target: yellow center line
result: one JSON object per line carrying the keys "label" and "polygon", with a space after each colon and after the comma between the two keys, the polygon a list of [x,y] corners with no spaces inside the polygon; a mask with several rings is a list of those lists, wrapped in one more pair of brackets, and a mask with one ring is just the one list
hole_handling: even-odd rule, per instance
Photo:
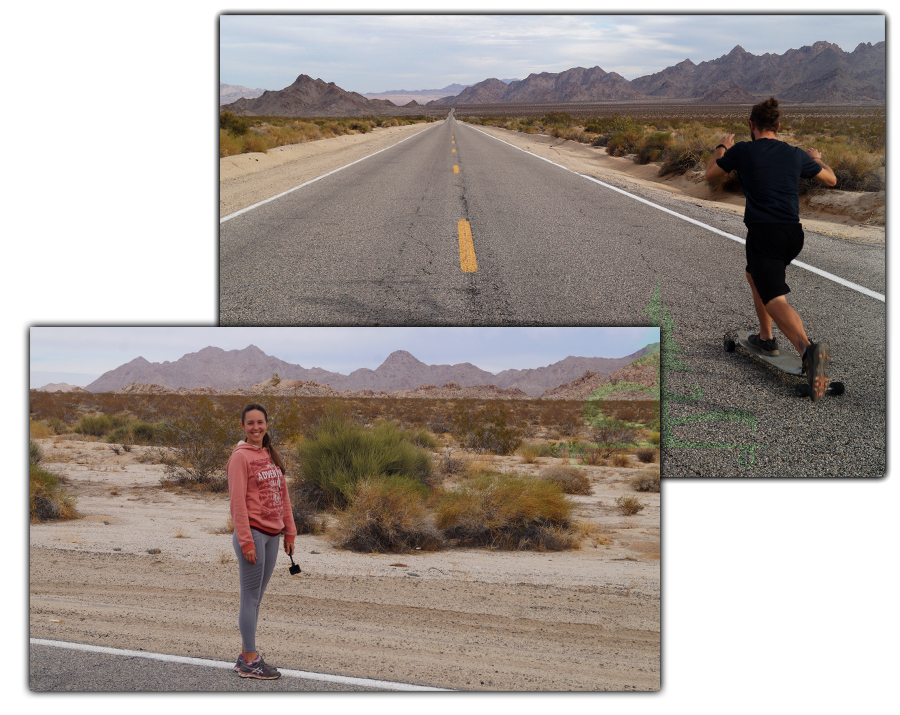
{"label": "yellow center line", "polygon": [[461,268],[463,272],[477,272],[478,268],[475,253],[470,224],[467,220],[462,219],[458,221],[458,226]]}
{"label": "yellow center line", "polygon": [[458,174],[459,172],[459,167],[458,165],[454,165],[453,168],[454,173]]}
{"label": "yellow center line", "polygon": [[455,153],[456,151],[456,150],[454,147],[452,150],[452,153]]}

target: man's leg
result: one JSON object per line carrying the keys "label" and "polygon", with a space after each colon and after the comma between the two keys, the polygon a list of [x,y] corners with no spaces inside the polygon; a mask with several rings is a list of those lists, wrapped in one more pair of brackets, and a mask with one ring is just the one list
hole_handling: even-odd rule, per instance
{"label": "man's leg", "polygon": [[769,340],[773,338],[772,325],[772,318],[767,311],[760,297],[750,273],[745,271],[746,278],[752,290],[754,305],[758,318],[760,326],[759,336],[761,340]]}
{"label": "man's leg", "polygon": [[810,342],[805,332],[801,318],[788,303],[784,295],[771,299],[764,307],[765,312],[773,319],[780,330],[791,342],[801,356]]}

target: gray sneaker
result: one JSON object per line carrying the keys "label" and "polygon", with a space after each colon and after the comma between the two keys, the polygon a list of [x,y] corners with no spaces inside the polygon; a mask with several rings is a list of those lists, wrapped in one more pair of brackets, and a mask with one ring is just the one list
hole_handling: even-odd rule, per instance
{"label": "gray sneaker", "polygon": [[755,349],[768,356],[772,357],[781,355],[777,347],[777,343],[775,339],[764,340],[760,339],[759,334],[750,334],[748,338],[747,342]]}
{"label": "gray sneaker", "polygon": [[266,664],[260,655],[251,663],[247,665],[241,653],[234,668],[239,676],[261,679],[276,679],[281,677],[281,673],[276,669]]}

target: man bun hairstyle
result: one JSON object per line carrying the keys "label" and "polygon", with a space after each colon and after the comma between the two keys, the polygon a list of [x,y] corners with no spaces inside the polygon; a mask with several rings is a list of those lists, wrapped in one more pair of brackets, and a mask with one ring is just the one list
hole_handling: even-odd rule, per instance
{"label": "man bun hairstyle", "polygon": [[753,106],[750,116],[750,120],[755,124],[757,128],[763,131],[777,131],[781,112],[778,108],[778,101],[773,97],[770,98]]}
{"label": "man bun hairstyle", "polygon": [[[273,461],[284,474],[285,470],[285,466],[281,456],[273,445],[268,429],[263,438],[262,445],[269,453]],[[264,407],[258,404],[249,404],[242,410],[241,419],[241,423],[245,424],[245,417],[248,412],[256,410],[262,412],[267,423],[268,423],[268,417],[267,412]]]}

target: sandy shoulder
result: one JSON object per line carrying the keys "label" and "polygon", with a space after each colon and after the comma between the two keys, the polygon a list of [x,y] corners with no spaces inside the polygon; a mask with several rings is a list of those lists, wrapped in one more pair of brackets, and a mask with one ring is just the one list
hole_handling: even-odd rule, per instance
{"label": "sandy shoulder", "polygon": [[[304,570],[302,576],[290,577],[283,554],[264,602],[259,637],[273,661],[285,667],[468,689],[521,690],[654,690],[660,686],[660,494],[640,494],[647,508],[635,517],[622,517],[615,509],[615,497],[635,494],[628,484],[636,469],[591,468],[595,494],[579,498],[578,519],[596,525],[611,544],[588,537],[579,550],[559,553],[495,552],[473,548],[397,555],[359,554],[336,549],[325,536],[299,536],[295,558]],[[229,533],[220,533],[228,515],[227,497],[176,493],[158,488],[161,466],[141,462],[142,447],[116,456],[107,444],[41,439],[47,468],[67,475],[82,519],[31,526],[31,636],[228,660],[237,653],[237,565]],[[500,467],[538,470],[542,465],[517,465],[518,457],[497,460]]]}
{"label": "sandy shoulder", "polygon": [[435,125],[431,122],[390,128],[377,128],[368,133],[347,135],[275,148],[264,153],[251,153],[219,159],[220,218],[293,188],[393,145]]}

